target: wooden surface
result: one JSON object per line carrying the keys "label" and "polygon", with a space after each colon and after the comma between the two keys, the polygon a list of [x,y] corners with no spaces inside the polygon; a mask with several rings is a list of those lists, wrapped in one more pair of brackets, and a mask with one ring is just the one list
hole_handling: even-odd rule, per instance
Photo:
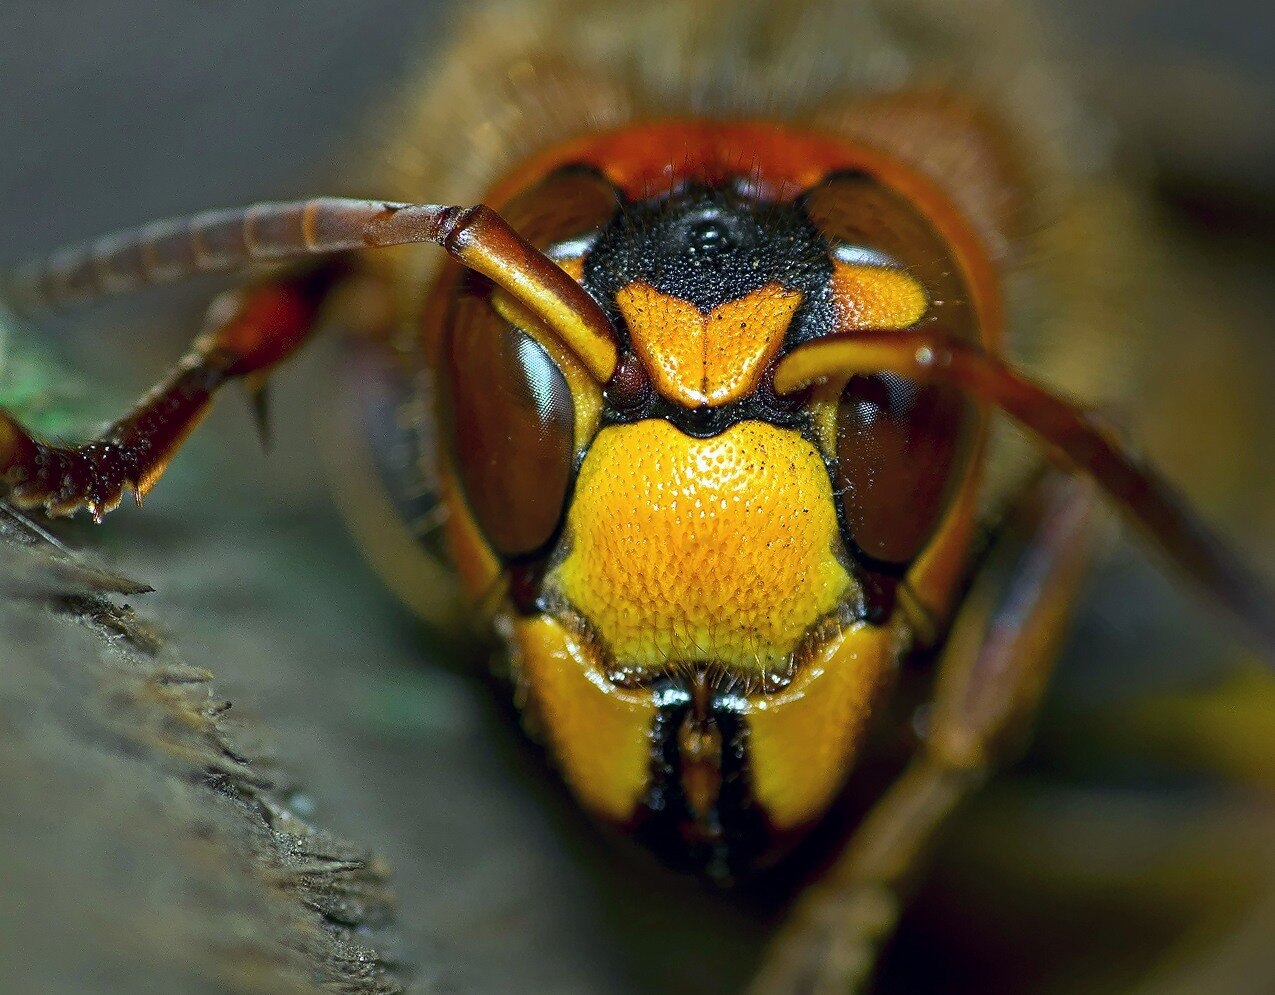
{"label": "wooden surface", "polygon": [[392,960],[392,938],[382,931],[392,915],[384,862],[365,849],[317,827],[303,815],[308,803],[257,740],[257,733],[236,723],[209,670],[187,664],[158,629],[133,611],[126,599],[146,594],[146,587],[71,557],[0,505],[0,645],[6,648],[0,695],[0,840],[5,841],[0,883],[5,988],[11,991],[301,991],[326,989],[370,995],[403,991],[403,976]]}

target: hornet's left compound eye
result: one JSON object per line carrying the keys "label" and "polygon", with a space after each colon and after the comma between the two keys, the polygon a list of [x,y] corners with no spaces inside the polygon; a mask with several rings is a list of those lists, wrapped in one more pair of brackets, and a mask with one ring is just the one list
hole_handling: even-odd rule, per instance
{"label": "hornet's left compound eye", "polygon": [[445,355],[447,429],[460,482],[473,516],[496,553],[508,561],[535,555],[553,538],[562,516],[573,469],[574,404],[565,377],[542,346],[526,333],[503,320],[480,295],[464,295],[456,303]]}

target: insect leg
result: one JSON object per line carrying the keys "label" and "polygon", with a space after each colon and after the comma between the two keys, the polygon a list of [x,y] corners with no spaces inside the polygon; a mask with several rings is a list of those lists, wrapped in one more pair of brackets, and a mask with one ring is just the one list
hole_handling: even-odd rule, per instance
{"label": "insect leg", "polygon": [[[50,515],[69,515],[84,508],[98,521],[117,506],[126,492],[131,491],[139,503],[160,477],[175,453],[207,412],[215,391],[228,380],[243,379],[261,404],[265,377],[305,341],[314,329],[321,306],[344,269],[338,262],[222,295],[209,308],[205,329],[170,373],[143,396],[131,410],[86,444],[61,445],[38,440],[0,408],[0,488],[7,488],[9,501],[22,508],[42,508]],[[258,406],[259,417],[264,421],[264,407]]]}
{"label": "insect leg", "polygon": [[1014,743],[1034,711],[1052,667],[1074,595],[1087,566],[1097,511],[1093,486],[1052,471],[1030,488],[980,569],[945,644],[933,703],[922,743],[906,770],[871,810],[826,875],[801,896],[751,990],[754,995],[839,993],[861,990],[869,978],[880,945],[893,931],[901,908],[900,890],[948,814],[984,777],[990,765]]}

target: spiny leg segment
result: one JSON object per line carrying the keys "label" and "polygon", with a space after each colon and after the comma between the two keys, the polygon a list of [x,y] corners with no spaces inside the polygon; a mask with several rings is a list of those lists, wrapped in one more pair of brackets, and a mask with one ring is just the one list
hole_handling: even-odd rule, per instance
{"label": "spiny leg segment", "polygon": [[312,330],[323,300],[340,273],[336,267],[328,266],[221,296],[210,308],[206,328],[171,372],[142,397],[132,409],[89,442],[77,445],[59,445],[38,440],[0,409],[0,479],[9,485],[8,499],[19,508],[39,508],[49,515],[69,515],[85,508],[98,522],[131,491],[139,504],[165,470],[171,458],[208,411],[214,392],[229,380],[243,378],[262,404],[265,376],[303,343]]}

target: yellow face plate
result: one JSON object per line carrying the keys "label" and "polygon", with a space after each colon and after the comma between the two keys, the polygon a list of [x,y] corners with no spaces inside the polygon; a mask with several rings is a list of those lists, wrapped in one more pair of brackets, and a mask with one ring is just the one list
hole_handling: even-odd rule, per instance
{"label": "yellow face plate", "polygon": [[635,281],[616,293],[616,303],[628,327],[633,346],[651,376],[656,390],[665,398],[688,407],[714,407],[738,400],[755,389],[767,365],[777,352],[803,295],[772,282],[738,299],[723,303],[706,314],[687,301],[661,292],[642,281]]}
{"label": "yellow face plate", "polygon": [[683,660],[714,660],[740,675],[788,671],[791,657],[810,627],[854,592],[854,582],[837,557],[838,525],[828,472],[821,456],[797,431],[754,421],[742,422],[709,439],[693,439],[662,419],[605,428],[597,437],[581,467],[566,527],[567,556],[545,582],[586,619],[621,670],[661,671]]}
{"label": "yellow face plate", "polygon": [[565,779],[584,804],[597,814],[622,823],[632,817],[646,792],[650,763],[650,735],[657,711],[650,691],[621,689],[609,681],[589,647],[556,620],[540,617],[515,621],[513,625],[512,649],[515,672],[531,698]]}
{"label": "yellow face plate", "polygon": [[836,794],[850,769],[875,702],[891,680],[906,636],[899,622],[885,628],[857,622],[824,641],[804,664],[792,684],[777,695],[749,697],[746,715],[755,796],[777,829],[795,828],[818,819]]}

